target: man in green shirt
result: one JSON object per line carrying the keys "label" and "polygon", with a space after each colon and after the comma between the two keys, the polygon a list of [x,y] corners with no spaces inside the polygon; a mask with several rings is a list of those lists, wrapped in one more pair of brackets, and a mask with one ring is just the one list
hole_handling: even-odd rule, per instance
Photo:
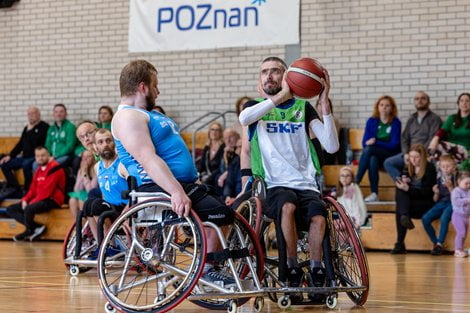
{"label": "man in green shirt", "polygon": [[54,105],[53,112],[53,116],[55,121],[48,129],[45,146],[56,161],[62,165],[67,166],[71,163],[74,154],[74,150],[76,146],[77,140],[75,135],[76,127],[73,123],[66,119],[67,115],[67,111],[64,104],[59,103],[59,104]]}

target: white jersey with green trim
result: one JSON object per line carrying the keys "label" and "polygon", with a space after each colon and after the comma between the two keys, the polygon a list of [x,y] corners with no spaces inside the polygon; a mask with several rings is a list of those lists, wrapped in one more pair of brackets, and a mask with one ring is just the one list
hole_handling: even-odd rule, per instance
{"label": "white jersey with green trim", "polygon": [[[256,132],[252,141],[252,167],[261,169],[260,174],[264,179],[269,189],[278,186],[287,187],[299,190],[312,190],[320,192],[316,182],[316,171],[313,160],[313,146],[309,137],[307,127],[305,120],[305,101],[296,101],[293,105],[285,107],[279,106],[271,110],[258,121],[256,127]],[[258,163],[255,167],[253,162]]]}

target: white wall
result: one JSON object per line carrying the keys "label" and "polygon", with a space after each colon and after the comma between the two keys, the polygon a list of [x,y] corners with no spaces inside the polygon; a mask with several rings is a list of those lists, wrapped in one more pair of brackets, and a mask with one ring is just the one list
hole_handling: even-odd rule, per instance
{"label": "white wall", "polygon": [[[120,0],[52,0],[30,1],[23,0],[10,9],[0,9],[0,136],[18,136],[26,121],[25,112],[28,105],[34,104],[41,108],[45,121],[52,122],[51,109],[54,103],[63,102],[69,109],[69,117],[74,123],[84,119],[95,119],[98,107],[105,104],[115,107],[119,100],[118,78],[121,69],[130,59],[145,58],[158,67],[161,93],[158,101],[179,124],[183,125],[202,112],[232,110],[235,100],[242,95],[256,96],[257,67],[264,57],[272,55],[285,57],[284,46],[209,50],[178,53],[130,54],[127,50],[128,1]],[[470,66],[470,0],[445,1],[375,0],[303,0],[301,8],[301,54],[319,59],[328,69],[332,78],[332,97],[336,114],[345,126],[362,127],[376,98],[383,94],[389,94],[397,99],[401,119],[405,120],[413,109],[412,98],[416,90],[426,90],[432,98],[432,108],[443,117],[455,111],[455,103],[458,93],[470,90],[470,79],[468,73]]]}

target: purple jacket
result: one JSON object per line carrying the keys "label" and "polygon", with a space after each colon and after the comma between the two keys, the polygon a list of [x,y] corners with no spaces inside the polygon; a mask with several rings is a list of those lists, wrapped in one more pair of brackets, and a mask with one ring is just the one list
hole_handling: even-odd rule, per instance
{"label": "purple jacket", "polygon": [[470,216],[470,190],[466,191],[458,187],[457,187],[455,188],[454,188],[451,194],[451,199],[453,211]]}

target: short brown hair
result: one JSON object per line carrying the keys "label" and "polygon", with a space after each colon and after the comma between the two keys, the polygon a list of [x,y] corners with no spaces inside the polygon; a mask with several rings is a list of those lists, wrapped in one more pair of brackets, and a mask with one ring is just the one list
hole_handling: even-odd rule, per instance
{"label": "short brown hair", "polygon": [[144,82],[143,83],[148,86],[151,83],[152,73],[157,73],[156,69],[153,65],[148,62],[144,60],[136,60],[131,62],[124,67],[121,72],[120,79],[120,88],[121,96],[132,96],[136,91],[140,83]]}

